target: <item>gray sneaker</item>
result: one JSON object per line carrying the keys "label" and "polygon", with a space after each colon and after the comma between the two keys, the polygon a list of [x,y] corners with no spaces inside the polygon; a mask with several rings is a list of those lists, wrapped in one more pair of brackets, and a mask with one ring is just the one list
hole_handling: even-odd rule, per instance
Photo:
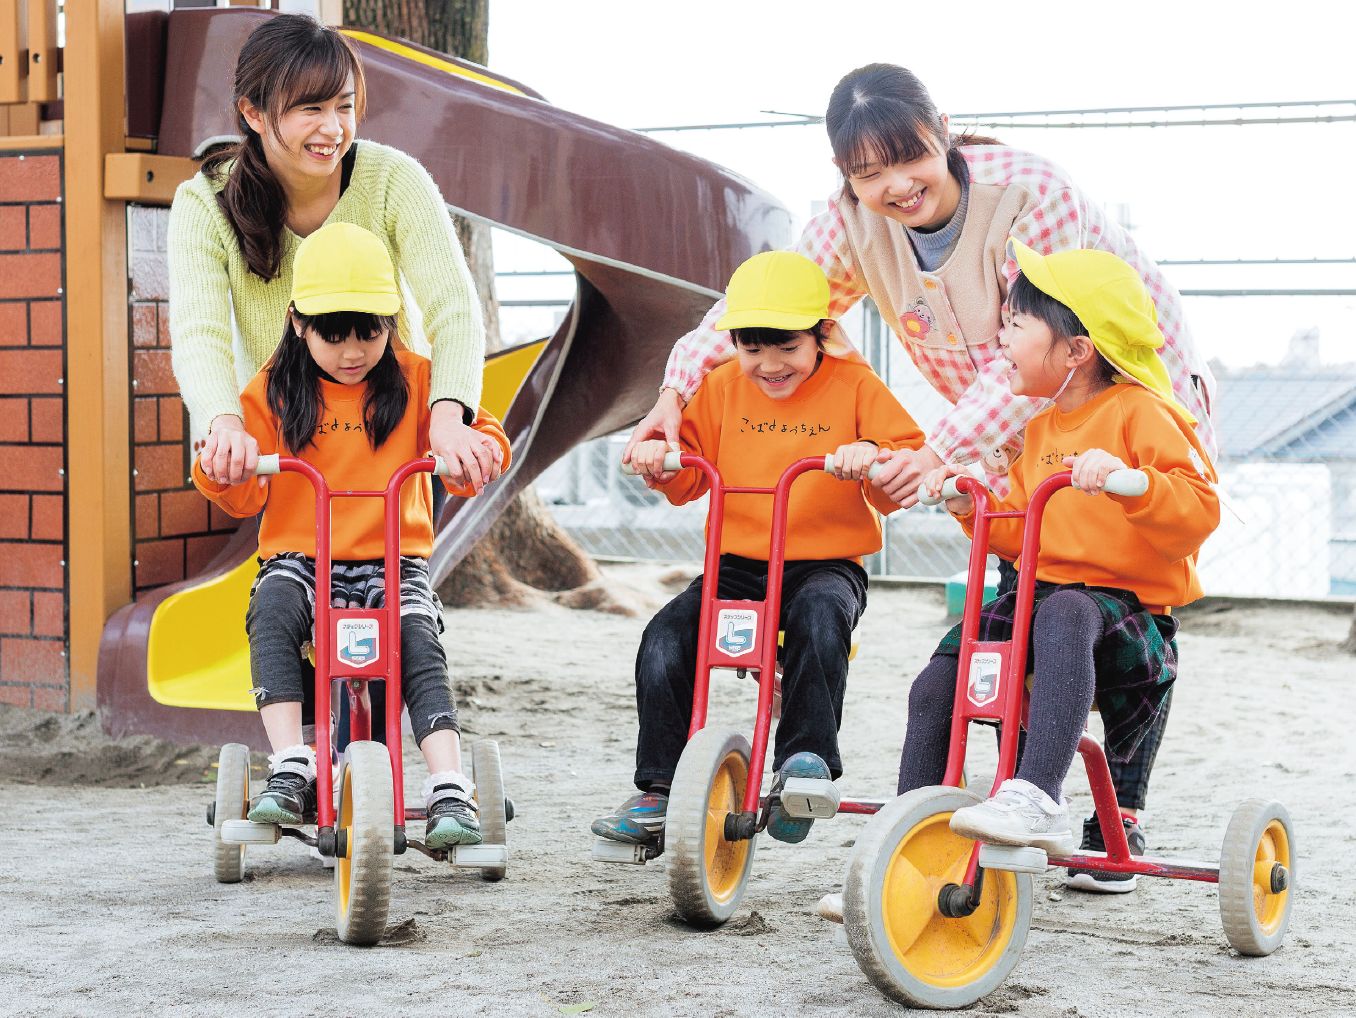
{"label": "gray sneaker", "polygon": [[1039,848],[1054,856],[1068,855],[1074,851],[1077,843],[1070,826],[1067,804],[1054,802],[1044,791],[1026,780],[1013,778],[1003,782],[996,795],[986,801],[954,811],[950,824],[951,830],[961,836],[985,843]]}

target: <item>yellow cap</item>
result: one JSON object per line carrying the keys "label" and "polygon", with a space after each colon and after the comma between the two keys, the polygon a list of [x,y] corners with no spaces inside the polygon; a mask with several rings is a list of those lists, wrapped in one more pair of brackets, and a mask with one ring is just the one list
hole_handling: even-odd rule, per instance
{"label": "yellow cap", "polygon": [[1191,425],[1197,422],[1174,397],[1167,367],[1157,352],[1165,340],[1157,324],[1156,308],[1138,272],[1124,260],[1108,252],[1096,250],[1066,250],[1042,256],[1016,238],[1010,240],[1019,269],[1036,288],[1068,307],[1082,322],[1096,350],[1122,374],[1171,403]]}
{"label": "yellow cap", "polygon": [[294,257],[292,299],[298,313],[309,316],[346,311],[388,316],[398,313],[401,299],[391,258],[383,242],[371,232],[354,224],[339,222],[323,226],[302,241]]}
{"label": "yellow cap", "polygon": [[789,330],[807,330],[827,318],[830,295],[828,281],[819,266],[805,256],[789,251],[769,251],[753,256],[737,268],[731,277],[726,296],[726,311],[714,327],[719,330],[763,327]]}

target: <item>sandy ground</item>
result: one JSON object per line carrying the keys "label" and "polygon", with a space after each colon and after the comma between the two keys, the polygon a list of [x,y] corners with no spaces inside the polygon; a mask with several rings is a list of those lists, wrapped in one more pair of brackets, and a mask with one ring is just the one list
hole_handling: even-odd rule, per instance
{"label": "sandy ground", "polygon": [[[664,858],[644,868],[591,863],[588,821],[627,795],[634,743],[632,658],[644,621],[547,605],[525,612],[466,610],[449,613],[448,637],[467,731],[498,740],[519,816],[512,826],[509,879],[494,886],[411,853],[396,860],[389,941],[373,949],[346,948],[333,937],[331,877],[294,841],[248,852],[245,883],[215,884],[205,821],[215,749],[177,749],[149,739],[107,743],[90,719],[56,719],[15,709],[0,713],[0,1013],[20,1015],[287,1014],[697,1015],[790,1014],[888,1015],[903,1010],[879,995],[857,970],[840,929],[812,914],[818,896],[836,886],[862,818],[822,822],[800,847],[760,841],[745,905],[726,928],[697,932],[677,923],[667,892]],[[1349,623],[1345,613],[1286,607],[1238,607],[1187,616],[1181,641],[1184,669],[1151,798],[1150,846],[1158,854],[1214,861],[1233,805],[1255,794],[1279,799],[1292,811],[1300,853],[1298,897],[1287,943],[1269,959],[1242,959],[1226,947],[1213,886],[1143,879],[1137,893],[1115,899],[1062,891],[1056,872],[1037,879],[1034,921],[1022,962],[1005,986],[975,1006],[974,1013],[1041,1016],[1146,1015],[1348,1015],[1356,1013],[1353,788],[1356,772],[1347,695],[1354,661],[1335,650]],[[863,648],[852,670],[843,737],[849,794],[883,797],[893,786],[908,683],[945,627],[940,592],[877,588],[860,631]],[[751,682],[719,681],[712,717],[744,725],[752,709]],[[659,570],[633,567],[615,576],[657,598]],[[991,738],[972,745],[971,774],[992,766]],[[1080,811],[1089,801],[1079,764],[1067,785]],[[424,771],[411,754],[406,786],[415,791]]]}

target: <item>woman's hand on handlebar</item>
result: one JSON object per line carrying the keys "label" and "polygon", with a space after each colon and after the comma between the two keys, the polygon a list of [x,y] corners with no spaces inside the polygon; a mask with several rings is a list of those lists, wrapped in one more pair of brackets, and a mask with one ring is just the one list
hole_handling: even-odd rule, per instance
{"label": "woman's hand on handlebar", "polygon": [[[940,497],[944,482],[951,477],[966,475],[967,471],[962,468],[947,464],[944,464],[926,473],[919,486],[935,499]],[[967,516],[974,510],[974,499],[967,494],[945,500],[946,510],[956,516]]]}
{"label": "woman's hand on handlebar", "polygon": [[630,451],[630,465],[650,488],[673,481],[677,472],[664,470],[664,459],[667,454],[680,451],[676,442],[671,444],[660,440],[647,440],[637,443]]}
{"label": "woman's hand on handlebar", "polygon": [[622,455],[622,462],[632,464],[640,473],[639,465],[633,458],[637,447],[648,440],[662,440],[671,451],[678,450],[678,442],[684,404],[678,392],[671,388],[664,388],[652,410],[637,424],[630,437]]}
{"label": "woman's hand on handlebar", "polygon": [[1101,449],[1092,448],[1076,456],[1065,457],[1063,463],[1071,469],[1073,486],[1090,495],[1096,495],[1103,492],[1108,476],[1115,470],[1127,469],[1127,465],[1119,458]]}
{"label": "woman's hand on handlebar", "polygon": [[833,454],[834,476],[841,480],[861,480],[866,478],[868,470],[876,462],[878,447],[870,442],[861,441],[840,446]]}
{"label": "woman's hand on handlebar", "polygon": [[917,490],[924,475],[942,465],[941,458],[926,445],[916,449],[902,449],[892,452],[881,449],[876,459],[884,465],[872,483],[882,490],[886,496],[904,508],[908,508],[917,503]]}
{"label": "woman's hand on handlebar", "polygon": [[[237,415],[223,414],[213,419],[209,433],[199,453],[199,460],[204,474],[217,484],[239,484],[253,476],[258,463],[259,449],[258,442],[245,428],[242,419]],[[267,483],[266,478],[258,478],[261,487]]]}

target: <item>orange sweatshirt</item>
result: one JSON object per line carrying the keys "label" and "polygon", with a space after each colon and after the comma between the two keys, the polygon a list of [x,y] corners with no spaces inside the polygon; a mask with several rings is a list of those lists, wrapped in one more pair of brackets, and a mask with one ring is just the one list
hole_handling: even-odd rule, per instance
{"label": "orange sweatshirt", "polygon": [[[1038,415],[1027,425],[1024,450],[1010,469],[1011,493],[1001,504],[990,494],[991,507],[1025,510],[1032,491],[1049,475],[1066,470],[1063,459],[1098,447],[1149,475],[1149,488],[1143,496],[1087,495],[1074,490],[1056,493],[1046,505],[1036,578],[1053,583],[1081,583],[1132,590],[1152,612],[1190,603],[1202,594],[1195,567],[1196,552],[1220,522],[1220,502],[1211,484],[1217,477],[1193,430],[1163,400],[1137,384],[1115,384],[1069,414],[1052,407]],[[1020,551],[1022,520],[992,520],[990,531],[992,549],[1010,559]],[[960,520],[967,533],[973,535],[973,513]]]}
{"label": "orange sweatshirt", "polygon": [[[398,466],[429,454],[429,397],[431,361],[410,351],[396,350],[396,356],[410,388],[405,416],[378,449],[372,450],[364,431],[362,404],[367,384],[346,385],[321,379],[324,408],[314,442],[297,454],[281,447],[280,423],[268,405],[266,394],[268,367],[255,375],[241,395],[245,428],[258,441],[260,454],[298,455],[319,470],[332,490],[383,490]],[[290,471],[269,477],[262,489],[254,478],[237,485],[221,485],[207,478],[196,458],[193,465],[193,482],[200,491],[233,517],[250,517],[263,510],[259,538],[261,558],[284,552],[298,552],[315,557],[315,490],[304,476]],[[331,500],[331,558],[337,561],[381,559],[384,554],[384,503],[378,498],[342,498]],[[432,551],[431,474],[421,473],[407,479],[400,498],[402,555],[427,558]],[[502,447],[504,467],[510,463],[510,446],[498,420],[481,409],[471,427],[493,438]],[[450,493],[469,498],[472,489],[447,486]]]}
{"label": "orange sweatshirt", "polygon": [[[865,364],[824,356],[819,368],[786,400],[769,399],[730,361],[709,372],[684,412],[679,438],[683,451],[701,455],[716,464],[727,486],[774,487],[785,468],[798,459],[832,453],[841,445],[864,440],[884,449],[919,448],[925,439],[921,430],[878,376]],[[856,559],[881,548],[881,522],[871,506],[886,514],[899,507],[867,482],[852,484],[818,471],[797,479],[790,497],[786,554],[788,560]],[[773,501],[768,495],[736,494],[726,496],[721,552],[764,561],[768,559]],[[710,487],[703,472],[685,469],[660,490],[677,506],[702,496]]]}

